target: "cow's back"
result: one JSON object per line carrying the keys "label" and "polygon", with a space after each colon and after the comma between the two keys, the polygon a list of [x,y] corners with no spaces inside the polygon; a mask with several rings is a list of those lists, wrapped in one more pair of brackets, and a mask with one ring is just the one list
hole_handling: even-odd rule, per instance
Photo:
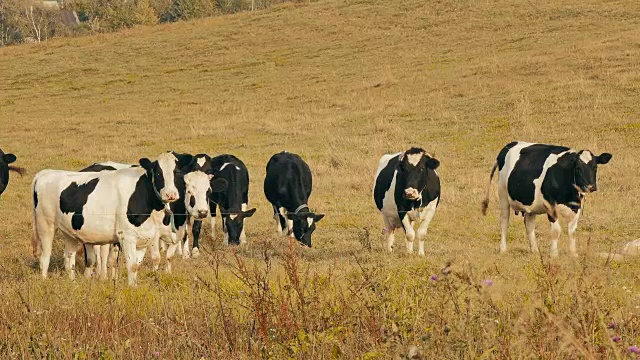
{"label": "cow's back", "polygon": [[289,199],[291,195],[298,191],[302,191],[302,195],[308,199],[312,191],[312,175],[309,166],[304,162],[300,156],[286,152],[282,152],[272,156],[268,163],[266,168],[265,187],[265,195],[270,202],[275,203],[284,199],[285,203]]}
{"label": "cow's back", "polygon": [[374,181],[374,200],[379,211],[382,210],[384,205],[385,194],[391,194],[391,200],[393,197],[393,191],[389,192],[389,191],[395,183],[396,170],[401,153],[394,154],[386,154],[381,157]]}

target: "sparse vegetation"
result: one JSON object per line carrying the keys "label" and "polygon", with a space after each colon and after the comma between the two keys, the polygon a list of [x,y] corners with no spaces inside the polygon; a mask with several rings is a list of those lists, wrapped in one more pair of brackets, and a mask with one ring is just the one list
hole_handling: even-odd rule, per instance
{"label": "sparse vegetation", "polygon": [[[635,208],[640,204],[637,150],[640,146],[637,60],[640,54],[639,11],[633,2],[561,4],[551,1],[522,4],[507,2],[343,1],[326,0],[302,4],[281,4],[263,12],[244,13],[156,26],[0,49],[0,148],[18,155],[17,165],[28,169],[26,177],[14,175],[0,202],[0,356],[4,358],[247,358],[343,358],[347,359],[402,358],[637,358],[633,346],[640,346],[640,264],[636,258],[614,263],[597,256],[640,236]],[[170,149],[187,152],[233,153],[243,159],[251,173],[250,205],[259,209],[246,223],[249,246],[229,249],[203,235],[201,258],[176,261],[173,274],[142,272],[138,288],[127,288],[122,267],[119,281],[68,280],[62,265],[62,241],[55,244],[51,279],[41,281],[31,251],[31,175],[43,168],[78,169],[99,160],[129,162]],[[578,230],[578,259],[567,256],[566,232],[561,238],[559,259],[550,261],[547,221],[539,217],[540,257],[529,254],[523,223],[513,219],[507,255],[498,255],[499,215],[493,200],[484,219],[479,210],[489,172],[499,148],[514,139],[560,144],[614,154],[612,162],[599,171],[599,191],[589,196]],[[427,236],[426,257],[382,253],[381,218],[372,202],[371,187],[378,159],[384,153],[405,149],[412,145],[424,146],[441,161],[442,201]],[[283,149],[303,155],[315,174],[311,206],[327,215],[314,234],[314,249],[305,249],[276,236],[271,210],[261,190],[268,157]]]}

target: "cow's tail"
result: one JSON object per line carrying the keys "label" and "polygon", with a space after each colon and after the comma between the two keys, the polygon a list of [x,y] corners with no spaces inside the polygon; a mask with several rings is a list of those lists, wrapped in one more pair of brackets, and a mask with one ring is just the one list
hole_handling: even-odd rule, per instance
{"label": "cow's tail", "polygon": [[482,214],[485,215],[489,204],[490,191],[491,187],[492,180],[493,178],[498,165],[497,161],[493,167],[491,171],[486,191],[484,200],[482,202]]}
{"label": "cow's tail", "polygon": [[21,176],[22,176],[26,173],[26,169],[25,168],[13,166],[9,165],[8,168],[9,170],[17,173]]}
{"label": "cow's tail", "polygon": [[34,196],[33,211],[33,219],[32,224],[33,230],[33,234],[31,243],[34,257],[39,257],[42,252],[42,245],[38,234],[37,225],[37,211],[35,201],[37,175],[32,182],[31,188],[31,192]]}

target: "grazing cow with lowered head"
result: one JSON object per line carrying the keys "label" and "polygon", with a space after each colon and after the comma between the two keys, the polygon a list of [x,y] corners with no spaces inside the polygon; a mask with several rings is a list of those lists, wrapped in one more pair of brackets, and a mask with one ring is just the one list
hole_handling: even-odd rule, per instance
{"label": "grazing cow with lowered head", "polygon": [[535,233],[535,215],[546,214],[551,224],[551,256],[558,256],[557,242],[561,232],[561,227],[558,219],[561,214],[568,223],[569,247],[571,254],[577,256],[575,234],[584,200],[586,194],[597,190],[596,178],[598,165],[607,164],[613,156],[609,152],[597,156],[587,150],[574,150],[567,147],[523,142],[511,142],[500,151],[491,172],[485,198],[482,205],[482,211],[484,215],[488,206],[491,181],[497,167],[499,171],[498,190],[501,219],[501,229],[500,252],[506,252],[506,241],[511,208],[517,214],[522,212],[531,250],[537,253],[538,249]]}
{"label": "grazing cow with lowered head", "polygon": [[14,154],[8,153],[5,154],[1,149],[0,152],[0,195],[4,192],[9,182],[9,172],[14,171],[22,176],[26,169],[9,165],[15,162],[17,158]]}
{"label": "grazing cow with lowered head", "polygon": [[[424,257],[424,238],[439,203],[441,190],[439,177],[435,170],[439,167],[440,162],[422,149],[413,147],[405,152],[385,155],[380,159],[374,183],[374,198],[377,208],[381,211],[385,226],[384,231],[386,235],[386,247],[389,252],[393,252],[394,232],[396,228],[402,227],[405,231],[407,251],[413,253],[414,238],[418,238],[418,254]],[[418,230],[414,230],[414,223],[418,223]]]}
{"label": "grazing cow with lowered head", "polygon": [[311,235],[316,227],[316,223],[323,218],[325,214],[315,214],[309,209],[308,200],[312,190],[312,175],[309,167],[300,156],[286,152],[282,152],[271,156],[266,167],[266,175],[264,183],[264,193],[273,207],[278,233],[284,236],[288,234],[307,246],[311,247]]}
{"label": "grazing cow with lowered head", "polygon": [[40,255],[40,264],[43,278],[47,275],[55,230],[59,229],[65,240],[65,267],[73,279],[75,272],[75,255],[82,244],[96,245],[120,243],[125,256],[128,274],[128,282],[131,286],[136,284],[138,270],[149,244],[158,240],[167,205],[179,199],[175,173],[176,169],[181,163],[190,162],[192,157],[188,155],[179,158],[168,152],[162,154],[153,162],[146,158],[139,159],[140,168],[128,168],[114,171],[92,172],[75,172],[56,170],[44,170],[36,174],[32,183],[34,226],[33,246],[35,255]]}

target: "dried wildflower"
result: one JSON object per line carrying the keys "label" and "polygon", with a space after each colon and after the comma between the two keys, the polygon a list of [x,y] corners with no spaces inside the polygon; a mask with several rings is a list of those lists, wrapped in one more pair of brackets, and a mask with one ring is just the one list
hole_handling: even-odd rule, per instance
{"label": "dried wildflower", "polygon": [[438,276],[434,274],[434,276],[433,274],[430,278],[430,280],[434,281],[438,281],[439,280]]}
{"label": "dried wildflower", "polygon": [[639,347],[634,345],[635,346],[632,346],[628,347],[628,351],[635,354],[640,354],[640,349]]}
{"label": "dried wildflower", "polygon": [[486,279],[482,281],[482,284],[485,286],[492,286],[493,284],[493,280],[490,279]]}
{"label": "dried wildflower", "polygon": [[614,336],[612,340],[617,343],[619,343],[621,340],[622,339],[618,336]]}

